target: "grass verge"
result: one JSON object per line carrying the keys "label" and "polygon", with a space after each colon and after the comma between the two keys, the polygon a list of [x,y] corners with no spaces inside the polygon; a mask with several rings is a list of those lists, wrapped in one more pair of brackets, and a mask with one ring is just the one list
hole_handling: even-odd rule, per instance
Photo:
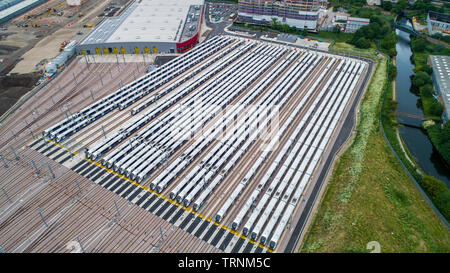
{"label": "grass verge", "polygon": [[362,101],[360,119],[358,126],[358,132],[351,147],[340,158],[330,178],[329,184],[318,209],[314,216],[312,224],[300,249],[303,252],[369,252],[366,246],[371,240],[380,242],[382,252],[450,252],[450,233],[424,199],[390,151],[383,137],[379,123],[379,113],[382,95],[388,88],[392,91],[392,86],[386,83],[387,60],[376,63],[374,75]]}

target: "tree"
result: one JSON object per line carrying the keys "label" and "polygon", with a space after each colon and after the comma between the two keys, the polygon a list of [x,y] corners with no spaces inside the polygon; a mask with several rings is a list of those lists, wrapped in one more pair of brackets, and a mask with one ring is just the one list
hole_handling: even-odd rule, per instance
{"label": "tree", "polygon": [[389,1],[382,1],[382,8],[387,11],[391,11],[393,6],[391,2]]}
{"label": "tree", "polygon": [[413,79],[413,84],[418,88],[426,84],[430,84],[432,83],[432,79],[431,78],[426,72],[420,71],[416,73]]}
{"label": "tree", "polygon": [[446,219],[449,220],[450,218],[450,190],[448,190],[446,191],[441,193],[435,198],[434,202],[436,206]]}
{"label": "tree", "polygon": [[420,38],[413,40],[412,45],[413,50],[417,52],[422,52],[426,49],[427,45],[428,42],[423,38]]}
{"label": "tree", "polygon": [[341,27],[339,25],[335,25],[333,28],[333,32],[336,33],[340,33],[341,31]]}
{"label": "tree", "polygon": [[396,77],[397,73],[397,69],[395,65],[391,64],[389,67],[389,78],[392,80]]}
{"label": "tree", "polygon": [[421,95],[427,97],[431,97],[433,94],[433,88],[431,84],[428,84],[424,85],[420,87],[420,91]]}
{"label": "tree", "polygon": [[279,24],[279,23],[276,17],[274,17],[271,19],[271,23],[272,27],[276,28]]}
{"label": "tree", "polygon": [[443,112],[443,105],[437,101],[434,100],[431,106],[430,107],[430,113],[437,116],[441,116]]}
{"label": "tree", "polygon": [[302,30],[302,36],[307,36],[308,34],[308,32],[307,27],[303,27],[305,28]]}
{"label": "tree", "polygon": [[435,199],[438,195],[448,190],[445,184],[441,181],[432,176],[426,175],[425,175],[422,180],[422,181],[421,185],[424,190],[431,199]]}
{"label": "tree", "polygon": [[371,45],[369,40],[362,37],[363,38],[358,39],[355,44],[356,47],[361,48],[370,48]]}

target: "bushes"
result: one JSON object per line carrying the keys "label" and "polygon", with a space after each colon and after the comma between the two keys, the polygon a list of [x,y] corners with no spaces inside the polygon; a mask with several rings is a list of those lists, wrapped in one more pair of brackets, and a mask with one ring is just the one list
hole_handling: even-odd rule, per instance
{"label": "bushes", "polygon": [[426,39],[421,37],[416,39],[415,39],[411,41],[411,46],[413,50],[413,51],[418,52],[424,52],[427,48],[428,43]]}
{"label": "bushes", "polygon": [[426,175],[424,175],[421,184],[421,186],[431,199],[435,199],[438,195],[448,190],[445,184],[441,181],[437,179],[432,176]]}
{"label": "bushes", "polygon": [[435,202],[434,202],[436,206],[446,219],[450,219],[450,190],[448,190],[446,191],[441,193],[436,197]]}
{"label": "bushes", "polygon": [[431,105],[429,110],[431,114],[437,116],[441,116],[443,112],[444,109],[442,104],[436,100],[435,99]]}
{"label": "bushes", "polygon": [[397,69],[395,65],[391,64],[390,63],[388,74],[389,75],[389,79],[394,80],[396,77],[397,73]]}
{"label": "bushes", "polygon": [[371,44],[369,40],[363,37],[360,38],[354,42],[354,45],[359,48],[366,49],[366,48],[370,48]]}
{"label": "bushes", "polygon": [[431,97],[433,94],[433,88],[431,84],[426,84],[424,85],[419,88],[420,92],[421,95],[427,97]]}
{"label": "bushes", "polygon": [[422,71],[418,71],[415,75],[413,79],[413,84],[418,88],[419,88],[427,84],[431,84],[432,82],[432,78],[427,73]]}
{"label": "bushes", "polygon": [[436,149],[446,162],[449,166],[450,164],[450,122],[447,122],[441,130],[441,128],[439,124],[432,126],[426,128],[427,133],[433,144]]}

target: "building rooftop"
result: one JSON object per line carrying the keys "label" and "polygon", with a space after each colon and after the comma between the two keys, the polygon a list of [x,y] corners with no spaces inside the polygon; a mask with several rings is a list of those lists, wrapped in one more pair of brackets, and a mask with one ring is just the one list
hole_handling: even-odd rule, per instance
{"label": "building rooftop", "polygon": [[370,19],[364,18],[353,17],[349,17],[348,16],[347,21],[355,21],[367,23],[370,23]]}
{"label": "building rooftop", "polygon": [[7,6],[7,4],[14,4],[2,10],[0,10],[0,21],[4,18],[5,18],[24,8],[29,6],[30,5],[40,1],[41,0],[24,0],[24,1],[16,3],[14,2],[16,1],[10,1],[3,3],[3,0],[1,4],[3,8]]}
{"label": "building rooftop", "polygon": [[444,56],[430,55],[430,60],[433,68],[433,72],[441,93],[443,102],[445,107],[445,111],[447,111],[447,115],[450,116],[450,56]]}
{"label": "building rooftop", "polygon": [[450,23],[450,14],[439,13],[437,12],[429,11],[429,13],[428,14],[431,20],[439,21],[447,23]]}
{"label": "building rooftop", "polygon": [[80,44],[114,43],[121,42],[146,42],[150,41],[155,42],[178,42],[187,38],[182,36],[183,29],[188,19],[188,15],[193,6],[203,5],[203,0],[140,0],[132,3],[123,13],[116,17],[108,18],[104,19]]}

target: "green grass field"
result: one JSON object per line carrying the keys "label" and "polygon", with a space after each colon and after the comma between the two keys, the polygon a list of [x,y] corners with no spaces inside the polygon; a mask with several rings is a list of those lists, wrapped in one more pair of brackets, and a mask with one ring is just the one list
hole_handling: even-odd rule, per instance
{"label": "green grass field", "polygon": [[450,252],[450,233],[428,205],[415,186],[403,170],[389,149],[383,137],[379,124],[379,112],[380,102],[386,78],[386,61],[377,64],[375,73],[362,102],[358,132],[351,147],[338,161],[334,170],[319,208],[314,216],[312,224],[299,251],[304,252],[370,252],[366,247],[367,243],[374,241],[380,242],[382,252]]}

